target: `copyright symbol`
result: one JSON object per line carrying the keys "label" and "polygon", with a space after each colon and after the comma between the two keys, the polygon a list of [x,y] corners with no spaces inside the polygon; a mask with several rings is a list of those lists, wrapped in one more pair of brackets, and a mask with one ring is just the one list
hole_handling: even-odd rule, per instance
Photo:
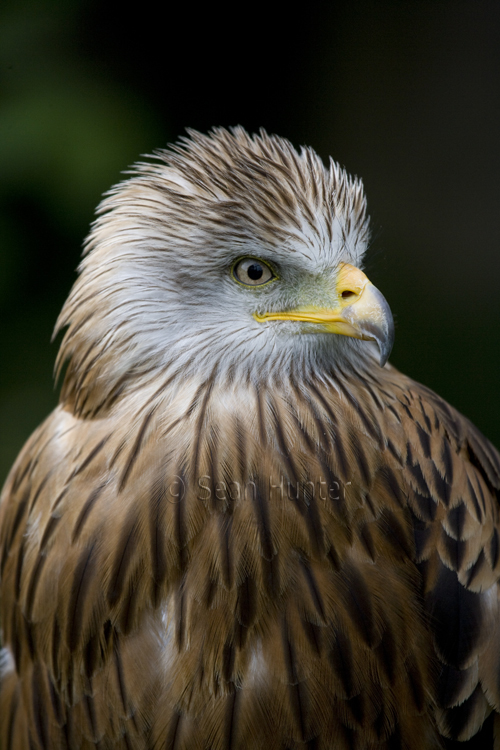
{"label": "copyright symbol", "polygon": [[183,479],[177,475],[173,476],[168,486],[167,491],[167,498],[170,503],[175,504],[179,503],[183,499],[185,492],[185,485]]}

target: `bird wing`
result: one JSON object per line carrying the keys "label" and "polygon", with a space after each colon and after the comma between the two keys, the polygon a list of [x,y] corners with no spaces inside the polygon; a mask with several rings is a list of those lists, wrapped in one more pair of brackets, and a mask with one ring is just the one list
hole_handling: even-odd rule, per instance
{"label": "bird wing", "polygon": [[402,424],[401,440],[392,442],[388,433],[388,443],[402,468],[403,483],[414,532],[414,558],[422,577],[422,592],[438,665],[435,681],[436,719],[441,735],[463,741],[474,735],[490,712],[500,710],[500,615],[498,603],[498,583],[500,572],[499,521],[500,455],[474,425],[432,391],[399,374],[392,387],[398,402],[397,414]]}
{"label": "bird wing", "polygon": [[[92,746],[104,737],[118,746],[125,734],[134,747],[134,738],[143,736],[150,722],[158,647],[157,623],[148,624],[143,616],[141,634],[137,639],[137,613],[130,610],[122,576],[133,552],[133,543],[119,548],[120,559],[113,553],[118,543],[115,533],[122,511],[116,485],[121,473],[113,467],[124,448],[125,436],[104,420],[86,423],[59,407],[30,438],[9,475],[0,503],[0,591],[3,638],[9,652],[0,693],[0,716],[9,718],[0,725],[0,746],[26,748],[29,739],[43,747],[59,747],[61,742],[74,748]],[[139,571],[132,572],[126,585],[131,588]],[[114,601],[121,596],[124,600],[118,614]],[[147,666],[148,680],[136,678]],[[128,527],[129,538],[134,539],[134,529]]]}

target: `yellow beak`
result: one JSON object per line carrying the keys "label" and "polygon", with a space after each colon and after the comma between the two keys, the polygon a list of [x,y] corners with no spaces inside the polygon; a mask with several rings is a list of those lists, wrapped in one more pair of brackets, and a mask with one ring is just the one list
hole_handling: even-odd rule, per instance
{"label": "yellow beak", "polygon": [[278,320],[300,321],[317,324],[322,331],[354,337],[360,339],[377,341],[380,353],[380,365],[384,366],[391,352],[394,340],[394,325],[391,310],[382,293],[373,285],[362,271],[349,264],[341,264],[337,279],[336,289],[338,304],[333,309],[305,306],[284,312],[259,314],[254,313],[254,318],[259,322]]}

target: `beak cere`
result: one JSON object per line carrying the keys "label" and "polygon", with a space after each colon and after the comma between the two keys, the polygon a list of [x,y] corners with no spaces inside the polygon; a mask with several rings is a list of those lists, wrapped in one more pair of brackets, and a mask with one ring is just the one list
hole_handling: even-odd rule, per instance
{"label": "beak cere", "polygon": [[332,309],[307,306],[284,312],[259,314],[254,314],[254,318],[259,322],[274,320],[291,320],[318,324],[318,330],[377,342],[380,354],[380,366],[384,366],[388,359],[394,342],[394,324],[390,307],[381,292],[373,285],[362,271],[349,264],[341,264],[336,283],[337,303]]}

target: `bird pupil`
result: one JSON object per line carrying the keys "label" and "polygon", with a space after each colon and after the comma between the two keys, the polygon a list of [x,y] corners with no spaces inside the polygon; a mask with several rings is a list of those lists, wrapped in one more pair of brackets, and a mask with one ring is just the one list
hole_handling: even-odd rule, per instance
{"label": "bird pupil", "polygon": [[263,274],[263,267],[259,264],[256,263],[249,266],[247,272],[249,278],[253,280],[257,280],[261,278]]}

